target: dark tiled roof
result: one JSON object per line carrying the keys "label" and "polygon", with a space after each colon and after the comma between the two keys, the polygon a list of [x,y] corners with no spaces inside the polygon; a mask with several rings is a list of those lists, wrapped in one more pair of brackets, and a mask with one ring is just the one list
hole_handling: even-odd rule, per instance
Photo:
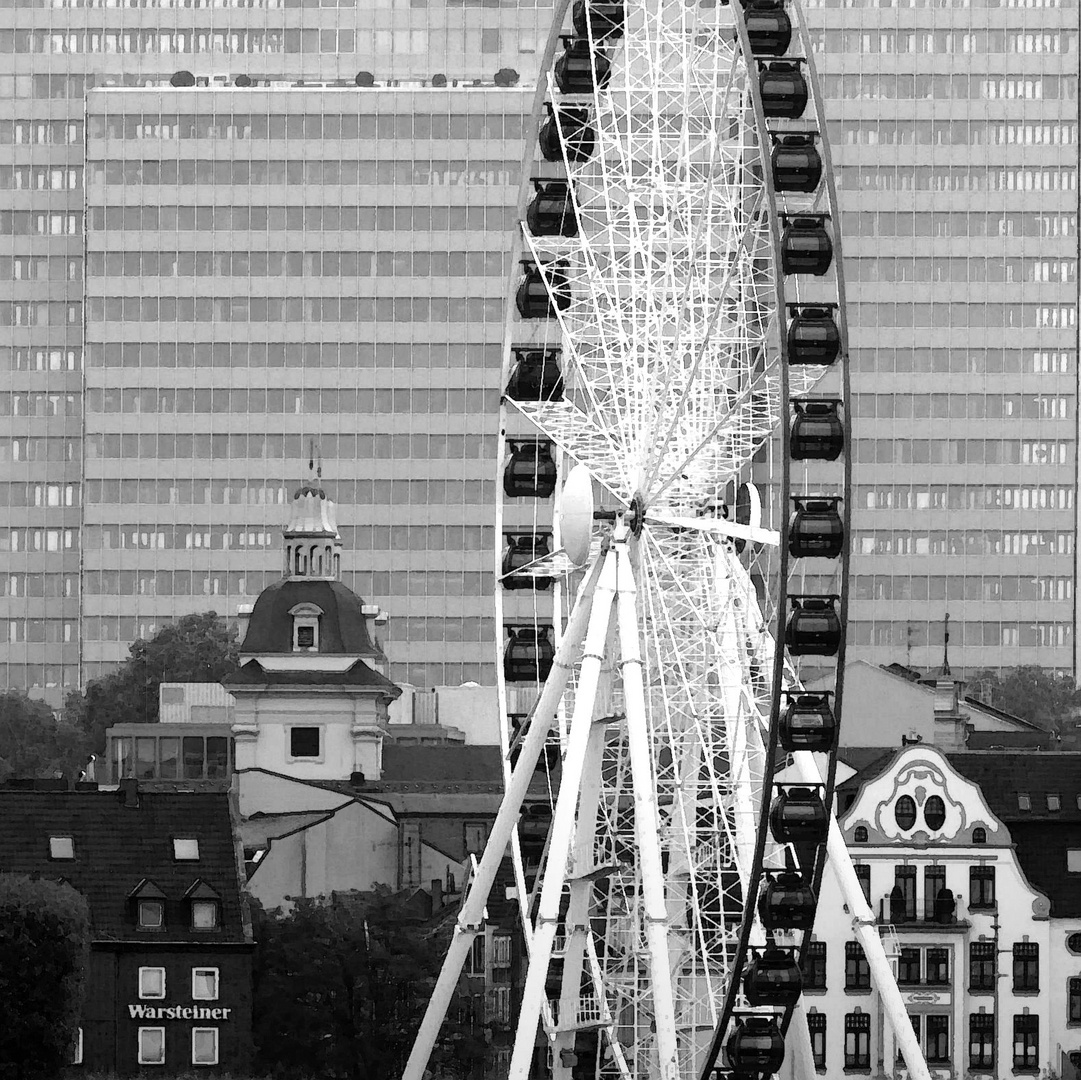
{"label": "dark tiled roof", "polygon": [[1000,750],[1015,749],[1054,750],[1056,745],[1055,737],[1052,732],[1032,731],[971,731],[967,739],[967,750]]}
{"label": "dark tiled roof", "polygon": [[[242,900],[228,793],[140,791],[140,806],[124,808],[119,792],[62,792],[0,789],[0,871],[65,879],[86,897],[90,908],[95,940],[235,942],[250,941],[250,924]],[[130,919],[127,897],[144,879],[156,885],[167,896],[165,932],[157,933],[137,932]],[[210,933],[191,931],[183,896],[198,879],[208,884],[222,900],[222,930]],[[172,838],[193,838],[199,841],[199,861],[174,862]],[[75,860],[50,860],[49,836],[72,836]]]}
{"label": "dark tiled roof", "polygon": [[379,654],[368,634],[366,619],[362,612],[363,600],[339,581],[292,579],[284,578],[261,591],[252,611],[244,640],[240,650],[243,655],[293,654],[293,621],[289,610],[301,603],[315,604],[323,611],[319,628],[319,654],[374,656]]}
{"label": "dark tiled roof", "polygon": [[321,671],[268,671],[256,660],[251,660],[221,681],[227,689],[248,686],[337,686],[364,687],[383,692],[389,699],[397,698],[401,693],[400,688],[361,659],[344,671],[333,672]]}

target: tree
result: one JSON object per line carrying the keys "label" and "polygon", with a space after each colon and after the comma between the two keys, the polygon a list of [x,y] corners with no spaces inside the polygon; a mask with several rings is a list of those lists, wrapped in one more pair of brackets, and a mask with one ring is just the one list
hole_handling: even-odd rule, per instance
{"label": "tree", "polygon": [[1000,710],[1061,734],[1066,723],[1081,707],[1081,692],[1071,677],[1056,674],[1037,666],[1022,666],[999,673],[988,670],[979,671],[969,681],[969,690],[972,696]]}
{"label": "tree", "polygon": [[69,885],[19,875],[0,874],[0,1018],[0,1079],[9,1080],[46,1080],[59,1075],[70,1059],[82,1009],[89,951],[90,921],[86,900]]}
{"label": "tree", "polygon": [[[252,907],[256,945],[253,975],[253,1026],[257,1068],[284,1078],[316,1075],[344,1080],[378,1080],[401,1075],[444,953],[433,945],[423,923],[403,909],[401,899],[380,885],[371,893],[333,894],[331,898],[298,898],[289,914]],[[468,1077],[484,1059],[485,1041],[466,1005],[465,1026],[451,1023],[439,1048],[449,1071]]]}
{"label": "tree", "polygon": [[0,782],[10,778],[53,778],[59,775],[77,780],[89,756],[88,748],[89,740],[85,732],[66,718],[58,719],[47,705],[11,691],[0,694]]}
{"label": "tree", "polygon": [[515,69],[508,67],[503,67],[496,72],[493,78],[494,84],[499,87],[512,87],[517,85],[520,78],[519,74]]}
{"label": "tree", "polygon": [[92,750],[100,754],[104,749],[106,728],[119,723],[156,723],[159,715],[158,688],[162,682],[219,682],[238,668],[239,654],[236,633],[214,611],[187,615],[166,626],[149,640],[138,639],[129,648],[129,657],[116,672],[90,682],[82,693],[74,692],[67,696],[64,712],[67,721],[86,733]]}

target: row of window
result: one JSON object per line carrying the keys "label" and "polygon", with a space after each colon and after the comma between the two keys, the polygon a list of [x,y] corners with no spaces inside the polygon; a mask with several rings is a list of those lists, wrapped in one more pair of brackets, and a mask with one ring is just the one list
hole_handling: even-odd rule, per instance
{"label": "row of window", "polygon": [[998,259],[937,257],[931,258],[850,257],[845,259],[844,268],[846,280],[865,282],[990,282],[1019,283],[1024,282],[1065,283],[1077,281],[1077,259],[1020,258]]}
{"label": "row of window", "polygon": [[57,552],[64,550],[74,551],[79,549],[79,529],[50,529],[0,528],[0,552],[36,551]]}
{"label": "row of window", "polygon": [[1073,441],[1053,440],[980,439],[912,439],[884,437],[880,439],[856,439],[853,445],[853,461],[860,463],[901,464],[1012,464],[1067,465],[1073,463],[1076,445]]}
{"label": "row of window", "polygon": [[1027,510],[1050,509],[1072,509],[1074,505],[1074,488],[1061,485],[1041,485],[1013,486],[952,484],[912,485],[857,485],[855,489],[855,505],[871,509],[1021,509]]}
{"label": "row of window", "polygon": [[83,279],[83,259],[60,256],[24,255],[20,256],[0,256],[0,280],[25,281],[43,281],[48,280],[77,282]]}
{"label": "row of window", "polygon": [[78,302],[25,300],[27,301],[0,301],[0,326],[24,327],[37,326],[62,326],[77,327],[83,324],[83,305]]}
{"label": "row of window", "polygon": [[182,779],[195,780],[227,778],[231,772],[233,740],[224,736],[186,736],[182,738],[169,736],[140,737],[134,738],[125,736],[111,738],[110,761],[113,767],[113,779],[133,778],[140,779]]}
{"label": "row of window", "polygon": [[1052,305],[1042,304],[981,303],[856,303],[847,305],[848,325],[862,329],[874,327],[957,328],[1018,328],[1069,329],[1077,326],[1077,307],[1073,304]]}
{"label": "row of window", "polygon": [[[353,295],[337,297],[219,296],[117,297],[89,297],[86,307],[86,317],[90,322],[199,323],[272,323],[301,322],[345,323],[372,322],[481,324],[502,321],[507,305],[502,298],[419,296],[415,297],[366,297]],[[0,304],[0,311],[9,310],[13,321],[6,323],[0,314],[0,325],[40,325],[51,320],[54,307],[61,324],[68,321],[70,309],[80,305],[47,304],[28,301]]]}
{"label": "row of window", "polygon": [[[473,114],[443,112],[430,114],[423,111],[399,113],[336,113],[330,110],[329,98],[327,113],[292,114],[249,113],[241,110],[211,111],[200,113],[143,112],[114,115],[91,114],[87,134],[89,138],[147,139],[162,140],[191,139],[316,140],[372,141],[377,139],[410,141],[433,140],[521,140],[524,136],[525,113],[511,112],[501,115],[492,111]],[[17,124],[30,125],[35,121],[13,121]],[[4,138],[4,129],[0,125],[0,143]],[[11,128],[13,142],[18,129]],[[520,162],[514,162],[515,171],[520,168]]]}
{"label": "row of window", "polygon": [[976,374],[1065,374],[1076,370],[1076,350],[989,349],[960,347],[955,349],[935,348],[864,348],[853,350],[851,357],[852,369],[858,372],[878,372],[919,373],[946,372]]}
{"label": "row of window", "polygon": [[412,159],[404,160],[287,160],[283,159],[247,160],[165,159],[161,160],[113,158],[105,161],[88,161],[89,184],[138,185],[276,185],[347,186],[380,184],[438,186],[516,186],[521,172],[521,160]]}
{"label": "row of window", "polygon": [[[0,32],[0,51],[52,55],[86,54],[99,55],[140,55],[173,54],[180,56],[205,54],[224,55],[335,55],[359,53],[366,57],[378,57],[390,52],[423,56],[429,53],[429,31],[425,28],[390,30],[301,29],[267,28],[263,29],[90,30],[86,31],[9,30]],[[499,54],[503,48],[501,32],[497,27],[442,31],[448,53],[466,56]],[[517,52],[518,38],[508,39],[507,45]]]}
{"label": "row of window", "polygon": [[[140,1026],[137,1030],[137,1060],[139,1065],[166,1065],[166,1049],[165,1028],[161,1026]],[[197,1066],[210,1066],[219,1064],[219,1030],[215,1027],[193,1027],[191,1033],[191,1064]]]}
{"label": "row of window", "polygon": [[[975,418],[1066,419],[1072,415],[1072,398],[1065,395],[1037,394],[991,394],[969,393],[962,394],[928,393],[920,394],[900,393],[896,394],[854,394],[851,400],[850,416],[857,417],[898,418]],[[0,415],[4,406],[0,403]]]}
{"label": "row of window", "polygon": [[922,532],[911,530],[878,530],[857,532],[854,537],[854,550],[863,555],[887,554],[1000,555],[1072,555],[1074,550],[1074,533],[1063,531],[1014,532],[1010,531],[957,529]]}
{"label": "row of window", "polygon": [[[909,1014],[925,1059],[929,1065],[948,1065],[952,1059],[950,1014]],[[844,1016],[843,1067],[847,1070],[870,1070],[870,1015],[857,1010]],[[981,1012],[969,1015],[968,1063],[970,1069],[993,1069],[995,1065],[995,1019],[992,1013]],[[1012,1061],[1014,1070],[1032,1070],[1038,1067],[1039,1045],[1039,1016],[1025,1013],[1013,1015]],[[827,1070],[827,1017],[822,1012],[808,1012],[807,1020],[815,1066],[820,1070]],[[903,1059],[898,1048],[898,1062]]]}
{"label": "row of window", "polygon": [[0,575],[0,596],[9,597],[44,597],[53,598],[78,596],[78,575],[55,573],[19,573]]}
{"label": "row of window", "polygon": [[927,212],[864,211],[843,211],[842,226],[845,236],[986,237],[1033,237],[1048,238],[1071,237],[1077,235],[1077,214],[1044,212],[978,212],[956,211]]}
{"label": "row of window", "polygon": [[[88,388],[86,392],[86,412],[91,413],[175,414],[210,413],[303,414],[325,416],[337,413],[364,414],[400,413],[414,415],[442,413],[477,416],[498,410],[500,394],[497,390],[473,390],[438,388],[325,389],[186,388],[146,387],[136,388],[111,387],[106,389]],[[31,395],[0,392],[0,415],[32,415],[28,407]]]}
{"label": "row of window", "polygon": [[[220,981],[220,973],[217,967],[192,967],[190,978],[190,997],[192,1001],[219,1001]],[[166,998],[166,969],[162,967],[139,967],[138,972],[138,997],[143,1000],[162,999]]]}
{"label": "row of window", "polygon": [[83,187],[83,166],[24,165],[0,165],[0,190],[41,191],[80,191]]}
{"label": "row of window", "polygon": [[[449,230],[506,234],[517,221],[517,210],[504,206],[462,206],[414,205],[382,206],[360,205],[229,206],[150,205],[95,207],[89,209],[87,227],[90,231],[265,231],[345,232],[378,231],[428,232]],[[33,211],[0,211],[0,233],[23,234],[47,234],[43,221],[48,215]],[[1059,235],[1055,233],[1038,231],[1041,227],[1038,222],[1030,226],[1037,231],[1017,235]],[[1029,215],[1034,218],[1049,217],[1045,215]]]}
{"label": "row of window", "polygon": [[[87,364],[91,367],[203,367],[234,368],[283,367],[302,362],[305,366],[333,368],[396,368],[412,371],[418,368],[486,368],[490,371],[499,369],[502,351],[500,346],[481,342],[373,342],[358,340],[352,333],[346,341],[310,341],[299,343],[244,341],[204,343],[151,341],[108,345],[98,342],[87,342]],[[51,370],[58,354],[25,348],[5,349],[0,345],[0,371],[6,354],[11,357],[11,367],[17,370],[42,370],[41,363],[47,358]]]}
{"label": "row of window", "polygon": [[[45,483],[0,482],[0,507],[10,506],[23,507],[71,507],[81,505],[80,490],[82,486],[78,483],[59,484]],[[43,415],[72,415],[68,413],[47,413]],[[31,415],[42,415],[40,412]]]}
{"label": "row of window", "polygon": [[[219,460],[265,458],[300,460],[306,451],[306,437],[301,435],[219,434],[199,436],[163,433],[138,435],[104,434],[88,435],[84,441],[86,459],[206,458]],[[320,437],[320,450],[326,459],[369,461],[375,459],[493,460],[497,441],[493,436],[421,434],[343,434]],[[76,443],[67,440],[44,438],[0,440],[0,461],[77,460]],[[53,443],[68,443],[67,450],[54,449]]]}
{"label": "row of window", "polygon": [[958,575],[923,577],[880,575],[855,575],[852,581],[852,595],[855,599],[878,600],[928,600],[951,599],[979,601],[1005,601],[1070,600],[1073,596],[1073,579],[1069,577],[962,576]]}
{"label": "row of window", "polygon": [[43,392],[23,393],[0,392],[0,416],[25,416],[38,417],[81,416],[82,396],[72,393]]}
{"label": "row of window", "polygon": [[835,166],[834,175],[838,189],[851,190],[901,191],[918,190],[973,192],[999,191],[1077,191],[1077,170],[1054,168],[1005,168],[993,166],[927,166],[876,164]]}
{"label": "row of window", "polygon": [[[339,251],[312,250],[306,251],[185,251],[161,249],[153,251],[88,252],[86,269],[87,277],[256,277],[295,277],[307,280],[316,277],[449,277],[505,275],[509,264],[509,253],[497,251],[381,251],[361,250]],[[0,260],[0,279],[4,276],[5,264],[19,264],[19,259]],[[13,273],[13,279],[30,276]]]}
{"label": "row of window", "polygon": [[1007,146],[1077,146],[1078,124],[1069,122],[1009,122],[989,120],[881,120],[869,119],[860,121],[840,121],[831,125],[832,138],[837,143],[849,145]]}
{"label": "row of window", "polygon": [[0,234],[13,235],[35,235],[44,236],[53,235],[82,236],[84,215],[80,212],[69,212],[23,211],[0,210]]}
{"label": "row of window", "polygon": [[959,29],[926,30],[883,29],[865,30],[811,30],[810,36],[813,48],[834,55],[842,52],[899,54],[912,53],[1005,53],[1009,54],[1070,53],[1077,51],[1078,35],[1070,30],[1049,30],[1040,32],[1006,29],[971,30]]}
{"label": "row of window", "polygon": [[[951,632],[951,642],[970,646],[1047,647],[1064,647],[1072,644],[1073,637],[1073,623],[1042,622],[1038,623],[1005,621],[985,622],[967,621]],[[903,649],[923,645],[941,645],[941,623],[929,624],[922,620],[893,622],[881,621],[856,621],[850,624],[849,640],[858,645],[890,646]]]}
{"label": "row of window", "polygon": [[909,9],[922,7],[948,10],[1040,8],[1071,9],[1077,7],[1077,0],[870,0],[869,4],[867,0],[811,0],[805,5],[809,8],[853,8],[857,7]]}
{"label": "row of window", "polygon": [[82,349],[62,348],[39,348],[0,346],[0,370],[51,371],[82,371]]}
{"label": "row of window", "polygon": [[994,73],[942,75],[886,74],[862,73],[847,75],[825,75],[821,82],[823,94],[828,99],[864,100],[929,99],[964,100],[1040,100],[1077,99],[1077,77],[1050,75],[1023,77]]}

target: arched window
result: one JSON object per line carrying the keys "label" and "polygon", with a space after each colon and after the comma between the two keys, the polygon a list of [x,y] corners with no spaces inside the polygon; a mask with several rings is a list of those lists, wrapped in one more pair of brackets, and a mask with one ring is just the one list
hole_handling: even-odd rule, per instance
{"label": "arched window", "polygon": [[320,617],[323,613],[321,608],[311,603],[301,603],[294,606],[289,613],[293,619],[293,651],[306,652],[314,652],[319,650],[320,644],[319,632],[320,626]]}
{"label": "arched window", "polygon": [[986,829],[982,827],[974,827],[972,835],[972,840],[973,844],[986,844],[987,840],[987,836]]}
{"label": "arched window", "polygon": [[942,828],[945,823],[946,817],[945,804],[941,797],[934,795],[927,798],[923,808],[925,822],[929,830],[936,831]]}
{"label": "arched window", "polygon": [[322,572],[322,557],[318,546],[312,545],[310,555],[310,565],[312,576],[319,576]]}
{"label": "arched window", "polygon": [[855,828],[853,838],[855,843],[868,843],[868,831],[866,827],[861,825]]}
{"label": "arched window", "polygon": [[911,796],[903,795],[897,801],[895,808],[895,820],[902,831],[909,831],[914,827],[916,820],[916,805]]}
{"label": "arched window", "polygon": [[302,548],[298,547],[296,550],[295,561],[295,566],[294,573],[298,575],[302,575],[306,573],[307,564],[306,555]]}

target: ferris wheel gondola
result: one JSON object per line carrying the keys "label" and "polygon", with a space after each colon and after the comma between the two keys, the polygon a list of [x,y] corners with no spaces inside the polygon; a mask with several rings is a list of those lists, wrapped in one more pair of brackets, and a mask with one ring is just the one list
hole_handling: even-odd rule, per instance
{"label": "ferris wheel gondola", "polygon": [[[506,795],[405,1078],[417,1080],[500,859],[510,840],[529,961],[510,1066],[511,1080],[527,1080],[542,1045],[545,1076],[695,1080],[712,1072],[740,1077],[773,1075],[800,1000],[801,962],[829,846],[841,865],[831,808],[843,683],[851,474],[847,341],[839,218],[808,36],[794,0],[710,6],[675,0],[579,0],[558,2],[533,111],[536,148],[525,161],[505,337],[501,496],[497,512],[497,618],[504,632],[499,675]],[[518,835],[513,826],[537,769],[547,779],[552,820],[541,844]],[[923,1064],[906,1018],[897,1040],[915,1077]],[[807,1057],[806,1028],[793,1043]]]}

